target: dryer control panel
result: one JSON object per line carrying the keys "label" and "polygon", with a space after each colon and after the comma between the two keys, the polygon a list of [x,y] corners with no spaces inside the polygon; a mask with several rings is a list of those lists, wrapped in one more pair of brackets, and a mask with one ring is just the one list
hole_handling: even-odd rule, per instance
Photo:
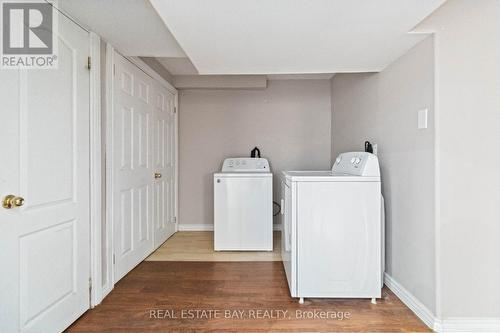
{"label": "dryer control panel", "polygon": [[221,172],[271,172],[268,160],[264,158],[228,158],[224,160]]}
{"label": "dryer control panel", "polygon": [[348,152],[339,154],[334,162],[332,167],[332,171],[338,173],[343,173],[358,176],[373,176],[377,177],[380,176],[379,164],[377,156],[373,154],[365,152]]}

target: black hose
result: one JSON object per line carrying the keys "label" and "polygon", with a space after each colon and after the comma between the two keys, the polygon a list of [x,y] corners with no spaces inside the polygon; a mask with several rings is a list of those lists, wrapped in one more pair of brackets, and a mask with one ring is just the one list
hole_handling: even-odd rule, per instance
{"label": "black hose", "polygon": [[277,206],[278,208],[278,209],[277,213],[273,213],[273,216],[275,216],[279,215],[281,211],[281,207],[280,204],[274,201],[273,200],[273,204]]}

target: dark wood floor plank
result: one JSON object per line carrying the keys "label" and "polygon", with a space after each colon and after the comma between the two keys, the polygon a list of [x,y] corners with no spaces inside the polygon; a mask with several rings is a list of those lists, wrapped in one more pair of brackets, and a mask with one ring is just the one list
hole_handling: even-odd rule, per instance
{"label": "dark wood floor plank", "polygon": [[[71,332],[278,332],[431,332],[389,289],[383,289],[383,298],[375,306],[365,299],[309,299],[302,305],[290,297],[283,268],[281,262],[143,262],[119,282],[103,303],[85,314],[66,331]],[[204,318],[191,319],[171,318],[158,319],[150,318],[150,311],[155,309],[168,310],[180,317],[181,310],[222,310],[221,317],[208,319]],[[296,310],[315,311],[350,312],[350,318],[342,320],[332,319],[302,319],[294,317]],[[247,317],[252,310],[275,310],[288,311],[287,318],[269,318],[251,319]],[[224,318],[224,310],[243,310],[246,317],[231,319]]]}

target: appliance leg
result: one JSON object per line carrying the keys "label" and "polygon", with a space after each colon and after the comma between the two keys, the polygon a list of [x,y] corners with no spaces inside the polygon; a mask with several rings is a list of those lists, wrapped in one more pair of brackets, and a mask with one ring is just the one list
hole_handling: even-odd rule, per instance
{"label": "appliance leg", "polygon": [[372,298],[371,301],[372,304],[377,304],[376,298]]}
{"label": "appliance leg", "polygon": [[299,299],[299,304],[304,304],[304,299],[305,298],[301,297]]}

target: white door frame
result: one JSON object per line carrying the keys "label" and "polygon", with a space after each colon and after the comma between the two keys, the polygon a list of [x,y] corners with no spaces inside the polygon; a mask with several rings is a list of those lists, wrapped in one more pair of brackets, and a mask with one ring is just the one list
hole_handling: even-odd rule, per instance
{"label": "white door frame", "polygon": [[90,256],[91,260],[90,266],[91,270],[90,275],[90,306],[93,307],[101,302],[103,297],[102,290],[102,279],[101,268],[102,267],[101,244],[102,204],[102,178],[101,180],[102,161],[101,154],[102,150],[101,133],[101,101],[100,48],[101,39],[97,34],[90,32],[90,117],[90,224],[90,246],[91,252]]}
{"label": "white door frame", "polygon": [[[94,74],[91,74],[91,94],[92,98],[91,123],[91,227],[91,259],[92,278],[91,307],[98,305],[103,299],[114,287],[115,280],[113,265],[113,220],[111,206],[111,193],[108,189],[112,189],[112,168],[110,159],[112,146],[110,136],[106,134],[105,155],[105,185],[101,180],[101,170],[103,163],[101,156],[101,115],[102,111],[100,106],[101,100],[100,87],[101,79],[100,74],[101,70],[100,60],[100,38],[92,33],[92,54]],[[178,93],[176,89],[145,63],[137,57],[124,57],[173,94],[175,95],[175,136],[176,140],[175,149],[175,195],[174,216],[178,217]],[[105,132],[111,133],[111,120],[113,107],[114,53],[117,52],[111,44],[107,43],[106,48],[105,81],[106,117]],[[103,221],[101,217],[102,211],[101,202],[104,189],[105,191],[105,215],[106,223],[105,236],[100,233]],[[102,243],[102,237],[106,237],[106,267],[103,267],[102,253],[101,249]],[[102,285],[102,270],[106,270],[107,281],[106,285]],[[178,218],[174,229],[178,232]]]}

